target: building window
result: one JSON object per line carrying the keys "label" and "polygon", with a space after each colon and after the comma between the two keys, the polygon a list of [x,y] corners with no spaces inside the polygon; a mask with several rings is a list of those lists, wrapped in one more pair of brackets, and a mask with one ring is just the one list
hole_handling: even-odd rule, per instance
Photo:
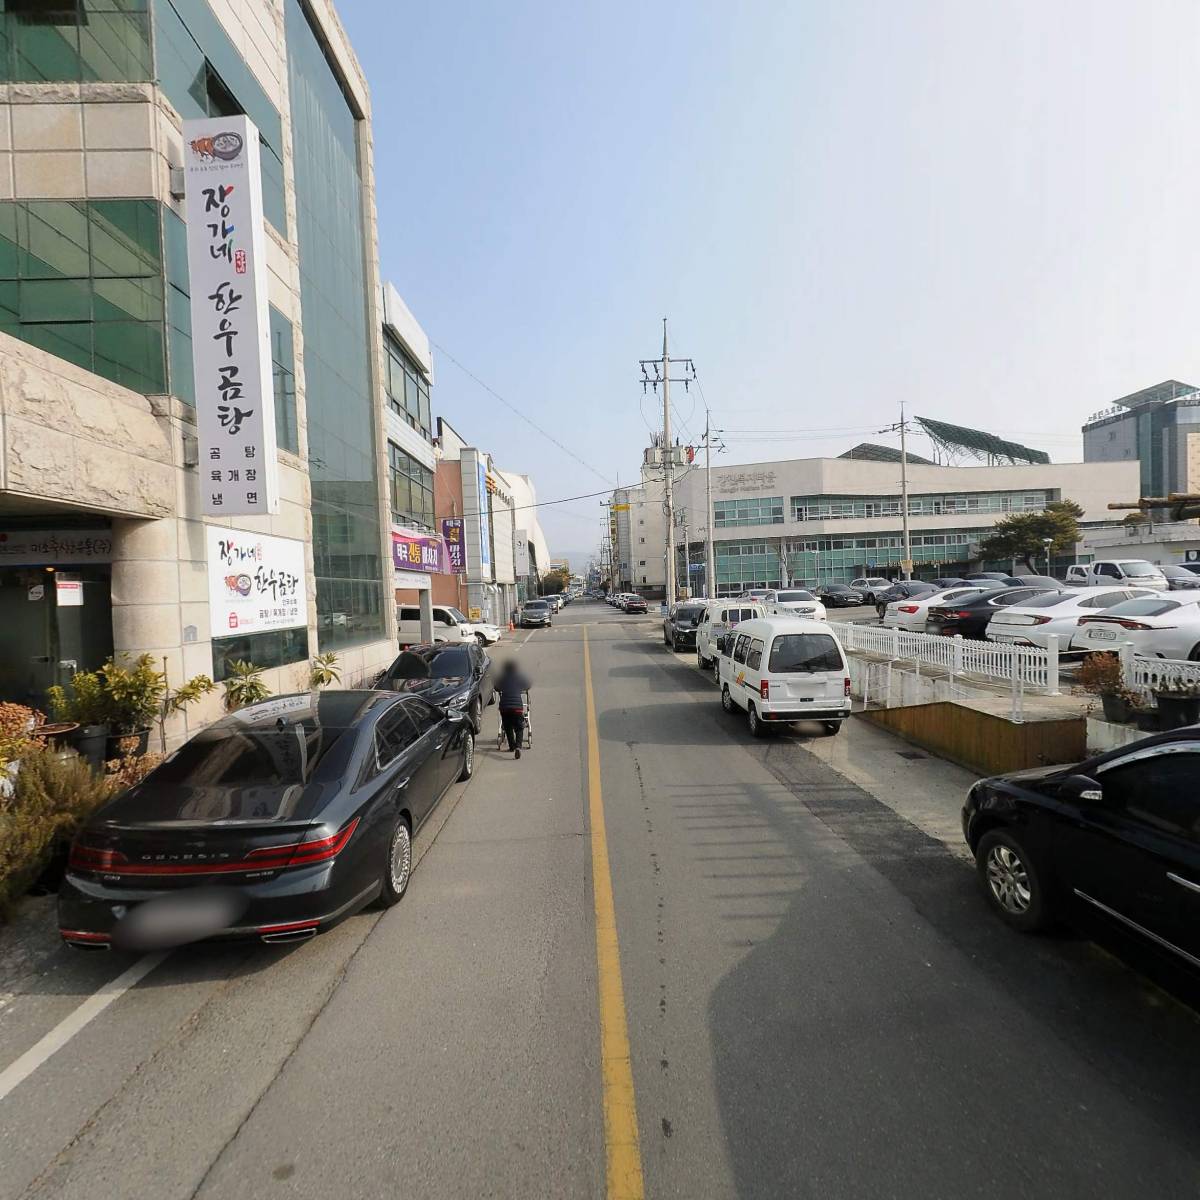
{"label": "building window", "polygon": [[166,392],[162,247],[157,203],[150,200],[0,202],[0,330],[145,395]]}
{"label": "building window", "polygon": [[[909,496],[909,516],[943,515],[953,513],[995,513],[1041,511],[1053,497],[1049,490],[1033,492],[973,493]],[[900,496],[879,497],[851,496],[793,496],[790,501],[792,517],[796,522],[848,519],[863,519],[900,516],[901,511]]]}
{"label": "building window", "polygon": [[644,544],[645,542],[645,538],[643,537],[639,537],[639,544]]}
{"label": "building window", "polygon": [[299,449],[296,410],[293,333],[292,323],[274,307],[269,307],[272,370],[277,446],[297,454]]}
{"label": "building window", "polygon": [[428,385],[424,375],[396,340],[385,329],[384,333],[385,359],[385,387],[390,407],[428,441],[431,437],[431,415]]}
{"label": "building window", "polygon": [[250,662],[265,668],[273,668],[309,659],[308,628],[300,628],[267,632],[236,637],[213,639],[212,646],[214,671],[213,678],[218,683],[230,676],[230,665],[235,661]]}
{"label": "building window", "polygon": [[[279,114],[205,0],[153,0],[156,74],[140,78],[157,78],[168,99],[183,118],[247,114],[259,130],[261,174],[265,217],[282,234],[288,234],[282,163],[282,122]],[[146,0],[99,0],[103,4],[126,9],[147,6]],[[81,0],[86,10],[97,0]]]}
{"label": "building window", "polygon": [[138,0],[6,0],[0,15],[0,66],[4,82],[127,82],[152,80],[149,5]]}
{"label": "building window", "polygon": [[639,566],[646,566],[646,560],[639,560]]}
{"label": "building window", "polygon": [[714,526],[718,528],[771,524],[780,524],[784,523],[783,506],[783,496],[714,501]]}
{"label": "building window", "polygon": [[375,335],[367,323],[368,298],[363,186],[359,171],[358,124],[299,0],[287,0],[285,7],[289,90],[293,132],[296,227],[304,337],[305,402],[313,519],[313,547],[319,647],[324,650],[381,639],[384,632],[384,570],[374,426],[377,401],[369,371]]}
{"label": "building window", "polygon": [[433,472],[393,443],[389,442],[389,487],[392,518],[396,524],[411,526],[415,525],[432,531],[434,526]]}

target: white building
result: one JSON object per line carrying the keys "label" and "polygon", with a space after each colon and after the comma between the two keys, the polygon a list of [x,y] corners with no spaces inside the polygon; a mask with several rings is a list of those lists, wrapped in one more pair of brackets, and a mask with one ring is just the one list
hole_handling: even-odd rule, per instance
{"label": "white building", "polygon": [[[736,594],[749,587],[781,586],[785,581],[811,586],[848,581],[861,573],[899,574],[903,551],[899,463],[826,457],[712,467],[717,595]],[[1011,512],[1040,511],[1050,501],[1069,498],[1084,508],[1083,524],[1111,523],[1108,503],[1136,495],[1139,469],[1136,462],[986,466],[949,466],[909,463],[909,517],[914,573],[927,578],[980,566],[979,543],[999,517]],[[665,577],[665,524],[659,468],[644,468],[642,484],[613,492],[617,532],[615,586],[661,595]],[[693,580],[693,594],[713,594],[704,570],[707,523],[704,469],[697,466],[677,472],[675,483],[677,578]],[[684,562],[683,522],[687,524],[688,562]]]}

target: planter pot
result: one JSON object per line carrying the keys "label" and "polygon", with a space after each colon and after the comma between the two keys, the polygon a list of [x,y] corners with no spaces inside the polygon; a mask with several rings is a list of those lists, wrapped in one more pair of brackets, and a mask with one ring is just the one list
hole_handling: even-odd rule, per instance
{"label": "planter pot", "polygon": [[1156,700],[1161,719],[1161,728],[1172,729],[1197,723],[1200,719],[1200,697],[1182,697],[1163,694],[1158,694]]}
{"label": "planter pot", "polygon": [[1131,713],[1129,703],[1123,696],[1113,695],[1102,695],[1101,699],[1104,716],[1107,721],[1117,723],[1126,723],[1130,721]]}
{"label": "planter pot", "polygon": [[96,771],[103,769],[107,741],[109,734],[109,726],[105,724],[79,726],[68,738],[69,743],[79,755],[88,761]]}
{"label": "planter pot", "polygon": [[70,739],[80,727],[74,722],[62,722],[54,724],[44,724],[36,729],[35,733],[46,741],[49,746],[57,748],[70,744]]}
{"label": "planter pot", "polygon": [[1137,709],[1132,712],[1135,724],[1142,732],[1159,732],[1162,728],[1162,714],[1156,709]]}
{"label": "planter pot", "polygon": [[105,754],[105,761],[121,758],[123,754],[121,743],[136,738],[136,745],[130,750],[126,749],[123,753],[135,756],[146,754],[150,732],[149,727],[132,733],[117,734],[111,732],[106,740]]}

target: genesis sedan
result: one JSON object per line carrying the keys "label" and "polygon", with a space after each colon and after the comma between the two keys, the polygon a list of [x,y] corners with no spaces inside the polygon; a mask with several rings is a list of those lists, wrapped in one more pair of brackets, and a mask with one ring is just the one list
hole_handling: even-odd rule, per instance
{"label": "genesis sedan", "polygon": [[341,690],[282,696],[236,711],[195,735],[136,785],[99,809],[76,835],[58,900],[59,932],[68,946],[145,952],[212,938],[283,942],[308,939],[372,902],[385,907],[399,902],[409,884],[413,836],[454,782],[471,777],[475,738],[464,714],[446,713],[417,697],[386,692]]}

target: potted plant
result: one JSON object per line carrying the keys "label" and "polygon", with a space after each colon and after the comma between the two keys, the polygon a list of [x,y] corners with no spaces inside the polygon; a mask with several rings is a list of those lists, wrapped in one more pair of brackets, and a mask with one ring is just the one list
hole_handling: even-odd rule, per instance
{"label": "potted plant", "polygon": [[52,715],[58,723],[74,723],[77,727],[68,739],[73,748],[98,771],[104,760],[107,739],[110,731],[103,679],[99,672],[83,671],[74,673],[69,684],[70,691],[56,684],[47,689],[48,704]]}
{"label": "potted plant", "polygon": [[[144,653],[127,665],[110,658],[100,669],[103,685],[103,693],[110,726],[105,755],[106,761],[120,757],[123,753],[144,754],[147,748],[150,729],[160,715],[167,690],[166,674],[157,669],[152,655]],[[132,748],[128,745],[131,738],[137,739]]]}
{"label": "potted plant", "polygon": [[1120,660],[1116,655],[1107,653],[1096,653],[1085,656],[1079,674],[1080,685],[1085,692],[1100,697],[1105,719],[1112,722],[1129,723],[1138,704],[1136,698],[1125,684]]}
{"label": "potted plant", "polygon": [[1195,724],[1200,720],[1200,680],[1176,678],[1164,681],[1154,692],[1163,729],[1170,729]]}
{"label": "potted plant", "polygon": [[326,652],[316,655],[310,662],[310,689],[317,690],[340,682],[341,675],[336,652]]}
{"label": "potted plant", "polygon": [[270,689],[262,678],[263,668],[242,660],[234,660],[228,664],[228,676],[223,682],[225,709],[231,712],[243,707],[263,701],[271,695]]}

